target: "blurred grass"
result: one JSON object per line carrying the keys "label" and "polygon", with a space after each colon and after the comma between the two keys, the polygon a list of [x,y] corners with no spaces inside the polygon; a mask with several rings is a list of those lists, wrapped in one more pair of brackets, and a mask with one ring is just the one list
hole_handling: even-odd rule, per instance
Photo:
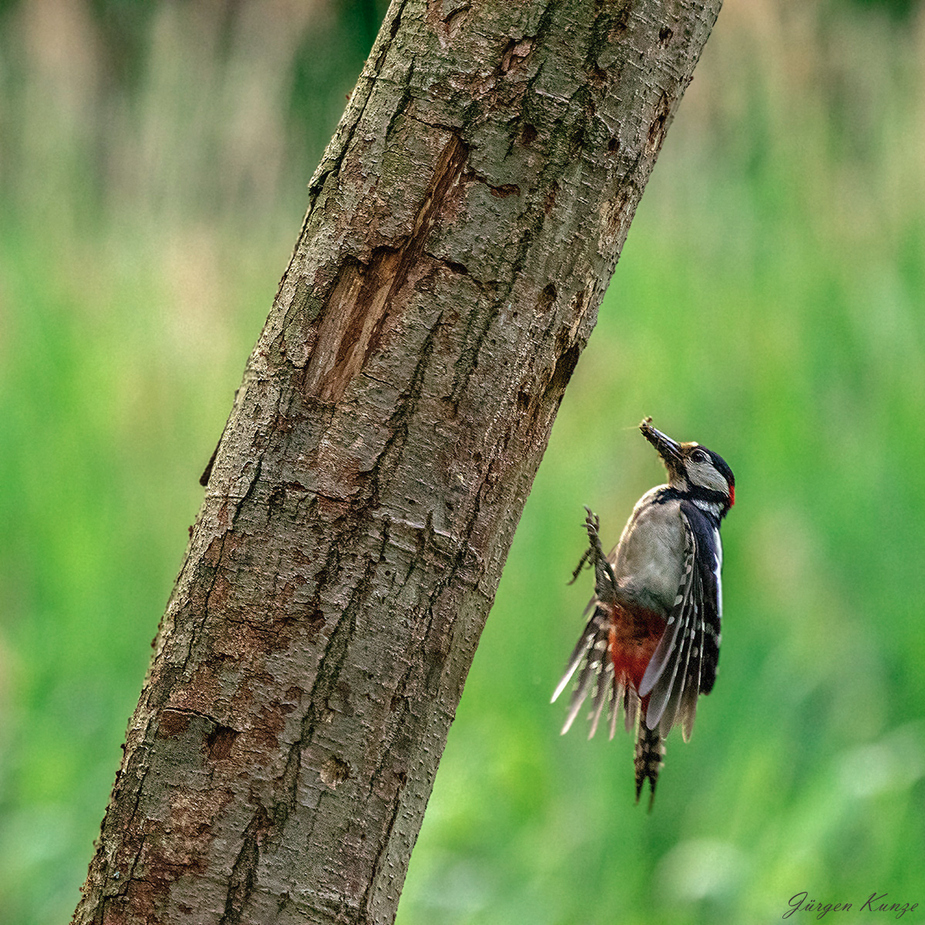
{"label": "blurred grass", "polygon": [[[794,893],[860,905],[874,889],[900,901],[925,902],[925,696],[924,685],[925,360],[925,16],[894,20],[844,4],[728,0],[638,213],[594,335],[575,373],[517,536],[449,741],[400,907],[399,923],[752,923],[778,920]],[[0,9],[0,688],[0,922],[19,925],[66,920],[76,903],[157,625],[201,497],[197,480],[223,425],[247,355],[271,303],[304,211],[304,188],[363,59],[338,32],[339,7],[261,0],[228,21],[221,4],[158,4],[139,29],[132,65],[113,65],[97,21],[73,0],[39,0]],[[564,708],[547,701],[578,632],[590,585],[564,586],[582,550],[582,504],[600,512],[606,540],[615,540],[633,501],[662,474],[634,427],[644,413],[681,439],[697,439],[722,453],[736,471],[738,503],[726,523],[726,618],[719,684],[701,707],[692,743],[671,738],[655,811],[632,806],[631,741],[557,736]],[[328,90],[295,106],[322,73]]]}

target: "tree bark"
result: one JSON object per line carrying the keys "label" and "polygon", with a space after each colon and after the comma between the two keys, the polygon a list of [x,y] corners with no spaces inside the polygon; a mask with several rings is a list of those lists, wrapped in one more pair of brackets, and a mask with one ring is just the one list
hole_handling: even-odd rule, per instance
{"label": "tree bark", "polygon": [[152,664],[127,734],[124,755],[74,923],[391,923],[410,856],[463,683],[560,400],[588,336],[645,183],[722,0],[394,0],[340,125],[309,187],[310,204],[297,244],[222,435],[184,563],[158,633]]}

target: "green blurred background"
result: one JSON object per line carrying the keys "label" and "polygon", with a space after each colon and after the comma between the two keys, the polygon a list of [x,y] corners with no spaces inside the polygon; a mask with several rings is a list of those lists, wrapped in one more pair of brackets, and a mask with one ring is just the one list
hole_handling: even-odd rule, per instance
{"label": "green blurred background", "polygon": [[[816,901],[863,903],[872,891],[925,908],[925,539],[925,6],[843,0],[727,0],[643,200],[594,333],[569,389],[526,510],[446,750],[399,910],[399,925],[777,922],[799,891]],[[363,0],[274,0],[146,3],[127,0],[23,0],[0,4],[0,923],[32,925],[66,921],[76,904],[156,630],[202,496],[198,484],[300,228],[307,183],[371,44],[384,8]],[[634,428],[645,413],[670,434],[718,449],[737,473],[738,503],[726,523],[726,621],[718,687],[702,704],[691,744],[672,735],[654,812],[633,805],[631,739],[558,735],[565,707],[547,702],[578,633],[591,579],[565,586],[584,545],[582,504],[601,513],[605,543],[614,541],[636,497],[662,477],[653,453]],[[839,923],[868,920],[861,912],[831,914]]]}

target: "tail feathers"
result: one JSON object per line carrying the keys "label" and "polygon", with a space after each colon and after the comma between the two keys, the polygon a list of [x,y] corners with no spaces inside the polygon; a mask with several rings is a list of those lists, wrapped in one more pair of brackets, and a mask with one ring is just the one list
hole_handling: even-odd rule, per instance
{"label": "tail feathers", "polygon": [[663,739],[657,728],[653,730],[649,729],[644,721],[639,721],[636,727],[636,737],[634,757],[636,793],[636,800],[638,804],[645,781],[649,780],[650,792],[649,810],[651,810],[654,800],[654,794],[660,770],[663,764],[662,758],[664,754]]}
{"label": "tail feathers", "polygon": [[585,701],[591,698],[589,738],[595,735],[602,715],[607,712],[610,738],[614,736],[621,705],[625,714],[625,727],[628,732],[634,729],[636,735],[634,759],[637,803],[640,798],[645,781],[649,780],[651,809],[664,752],[663,739],[658,726],[651,730],[646,723],[647,698],[641,699],[632,685],[624,685],[622,676],[617,679],[609,650],[611,621],[607,611],[603,606],[597,605],[569,661],[565,672],[552,697],[553,702],[559,697],[577,673],[577,678],[562,731],[563,735],[571,728]]}

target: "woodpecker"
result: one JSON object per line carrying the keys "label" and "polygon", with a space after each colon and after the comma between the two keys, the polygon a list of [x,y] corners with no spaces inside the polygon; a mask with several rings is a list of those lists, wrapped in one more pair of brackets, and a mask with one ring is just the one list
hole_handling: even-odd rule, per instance
{"label": "woodpecker", "polygon": [[735,479],[729,466],[718,454],[696,443],[679,443],[656,429],[648,416],[640,423],[640,431],[655,448],[667,470],[668,482],[646,492],[635,506],[615,549],[605,558],[599,535],[599,518],[588,509],[585,525],[590,543],[572,577],[573,582],[587,562],[595,571],[595,594],[585,613],[592,613],[551,700],[555,701],[578,670],[578,677],[562,733],[567,733],[586,699],[591,696],[589,738],[594,735],[604,708],[608,707],[611,739],[622,704],[626,730],[635,729],[635,782],[637,803],[648,779],[651,807],[664,752],[663,741],[673,726],[680,724],[685,743],[691,736],[699,694],[709,694],[715,682],[719,652],[722,604],[720,523],[735,501]]}

